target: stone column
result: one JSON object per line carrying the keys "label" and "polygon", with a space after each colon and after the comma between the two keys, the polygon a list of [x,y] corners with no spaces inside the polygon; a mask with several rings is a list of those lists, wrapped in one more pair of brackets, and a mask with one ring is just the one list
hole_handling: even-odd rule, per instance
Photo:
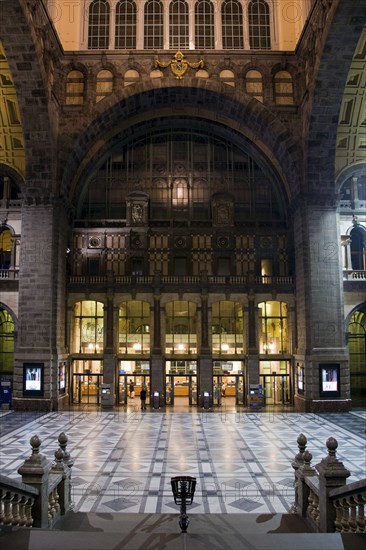
{"label": "stone column", "polygon": [[[59,275],[65,263],[61,263],[58,233],[55,229],[59,210],[45,199],[42,203],[31,200],[22,206],[22,235],[21,256],[19,270],[19,313],[18,332],[14,357],[14,394],[13,405],[15,409],[24,407],[40,410],[51,410],[57,401],[57,345],[61,346],[61,340],[58,336],[60,330],[58,326],[64,324],[64,306],[60,306],[64,298],[64,286]],[[44,380],[43,395],[28,397],[23,397],[23,363],[33,363],[44,367]],[[63,255],[66,257],[66,248]]]}
{"label": "stone column", "polygon": [[246,386],[249,391],[249,384],[259,384],[259,359],[257,335],[258,333],[257,327],[258,317],[257,310],[255,306],[255,297],[254,293],[249,293],[248,298],[248,361],[247,370],[248,378]]}
{"label": "stone column", "polygon": [[[336,208],[330,199],[313,196],[313,199],[304,198],[300,201],[294,216],[294,229],[296,272],[296,305],[298,344],[296,360],[303,361],[305,365],[305,395],[295,397],[295,404],[299,410],[330,411],[344,411],[350,408],[350,401],[348,352],[346,346],[343,313],[343,287],[340,236]],[[321,364],[336,364],[340,366],[341,374],[341,395],[325,399],[320,396],[319,371]]]}
{"label": "stone column", "polygon": [[[160,292],[158,291],[154,293],[154,303],[153,318],[154,322],[153,331],[153,347],[151,355],[151,400],[155,391],[160,392],[160,404],[163,405],[165,401],[165,377],[163,371],[165,368],[162,350],[161,316]],[[160,277],[156,276],[156,282],[160,281]]]}
{"label": "stone column", "polygon": [[209,344],[209,323],[210,325],[209,317],[208,294],[207,289],[203,289],[201,299],[201,346],[199,352],[199,385],[198,406],[203,406],[203,396],[204,392],[209,392],[211,397],[211,403],[212,405],[213,389],[213,372],[211,348]]}
{"label": "stone column", "polygon": [[112,391],[114,391],[115,377],[115,363],[114,359],[115,355],[114,328],[114,313],[113,296],[108,291],[107,302],[104,308],[105,331],[104,332],[105,338],[103,364],[103,382],[107,384],[111,384]]}

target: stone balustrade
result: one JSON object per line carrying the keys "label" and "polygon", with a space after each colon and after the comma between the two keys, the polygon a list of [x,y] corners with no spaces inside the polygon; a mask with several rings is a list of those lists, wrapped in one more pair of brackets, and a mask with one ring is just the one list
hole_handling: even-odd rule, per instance
{"label": "stone balustrade", "polygon": [[331,436],[327,441],[328,456],[324,458],[313,468],[311,464],[312,456],[310,452],[306,450],[307,438],[301,433],[297,439],[299,451],[292,462],[292,466],[295,472],[295,502],[291,511],[305,518],[311,529],[316,532],[366,533],[365,510],[366,499],[366,479],[361,480],[347,485],[346,480],[350,475],[349,471],[336,456],[336,450],[338,446],[338,441]]}
{"label": "stone balustrade", "polygon": [[361,270],[355,271],[353,270],[343,269],[343,279],[349,281],[359,281],[361,280],[366,281],[366,272],[365,270]]}
{"label": "stone balustrade", "polygon": [[19,467],[18,472],[22,477],[22,482],[0,474],[0,525],[12,527],[30,527],[51,528],[60,516],[66,514],[71,506],[71,469],[73,462],[66,449],[67,443],[67,436],[62,432],[58,439],[59,446],[55,453],[55,459],[53,463],[47,460],[45,456],[40,453],[41,439],[36,435],[29,440],[32,450],[31,456]]}
{"label": "stone balustrade", "polygon": [[80,276],[74,275],[69,278],[70,285],[79,285],[92,284],[97,285],[110,283],[118,285],[145,285],[149,286],[154,285],[174,285],[178,286],[187,285],[196,285],[199,287],[205,285],[217,287],[217,285],[227,286],[229,284],[233,286],[237,285],[241,287],[254,284],[257,285],[272,285],[288,287],[292,287],[294,279],[290,276],[256,276],[251,278],[250,276],[213,276],[201,275],[193,276],[189,275],[185,276],[166,276],[156,275],[144,276],[136,275],[114,276],[112,273],[111,277],[106,276],[92,276],[84,275]]}
{"label": "stone balustrade", "polygon": [[19,481],[11,479],[5,476],[0,474],[0,525],[19,527],[31,527],[33,524],[32,510],[35,500],[38,496],[38,490]]}
{"label": "stone balustrade", "polygon": [[12,268],[8,269],[0,269],[0,280],[18,280],[19,276],[19,269],[17,268],[15,269]]}

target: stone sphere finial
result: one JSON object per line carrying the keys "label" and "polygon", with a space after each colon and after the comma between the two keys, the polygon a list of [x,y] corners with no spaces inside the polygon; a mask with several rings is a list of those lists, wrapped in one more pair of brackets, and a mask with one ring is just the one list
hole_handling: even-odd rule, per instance
{"label": "stone sphere finial", "polygon": [[55,451],[54,455],[57,462],[63,461],[64,453],[61,448],[59,448]]}
{"label": "stone sphere finial", "polygon": [[305,447],[307,443],[307,440],[306,436],[302,433],[301,432],[297,438],[297,442],[299,447]]}
{"label": "stone sphere finial", "polygon": [[331,437],[326,441],[326,445],[328,450],[329,456],[335,456],[337,447],[338,447],[338,443],[336,439],[332,437]]}
{"label": "stone sphere finial", "polygon": [[41,444],[41,440],[38,435],[33,435],[30,440],[30,444],[32,448],[32,454],[38,454],[40,449]]}
{"label": "stone sphere finial", "polygon": [[307,450],[306,449],[303,455],[304,462],[308,465],[310,464],[313,457],[311,453]]}
{"label": "stone sphere finial", "polygon": [[58,440],[61,446],[62,445],[66,445],[68,440],[68,439],[65,433],[63,432],[62,431],[59,435]]}

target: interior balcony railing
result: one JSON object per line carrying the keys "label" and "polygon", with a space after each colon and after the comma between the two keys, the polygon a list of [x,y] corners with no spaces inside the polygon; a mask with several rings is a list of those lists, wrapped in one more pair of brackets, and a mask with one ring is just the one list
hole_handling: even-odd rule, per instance
{"label": "interior balcony railing", "polygon": [[3,280],[18,280],[19,274],[19,269],[17,268],[12,268],[8,269],[0,269],[0,281]]}
{"label": "interior balcony railing", "polygon": [[207,288],[228,287],[253,288],[253,286],[260,287],[280,287],[284,290],[293,290],[294,283],[292,276],[208,276],[204,274],[195,276],[191,275],[180,276],[174,275],[165,276],[158,274],[146,276],[142,275],[117,275],[110,274],[106,275],[90,275],[70,276],[69,281],[69,287],[75,287],[89,285],[98,286],[102,285],[123,286],[130,287],[128,286],[171,287],[192,287],[196,285],[197,289],[204,287]]}
{"label": "interior balcony railing", "polygon": [[355,270],[343,269],[343,280],[350,281],[359,281],[363,280],[366,281],[366,270]]}

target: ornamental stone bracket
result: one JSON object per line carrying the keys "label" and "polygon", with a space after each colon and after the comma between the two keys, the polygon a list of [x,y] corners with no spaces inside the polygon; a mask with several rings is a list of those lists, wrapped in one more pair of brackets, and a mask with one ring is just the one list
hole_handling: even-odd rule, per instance
{"label": "ornamental stone bracket", "polygon": [[162,68],[166,68],[170,66],[171,71],[176,79],[182,79],[185,74],[189,68],[196,69],[204,67],[204,62],[202,59],[197,62],[190,62],[185,59],[185,55],[180,51],[177,52],[170,61],[166,62],[162,62],[157,59],[155,63],[156,67]]}

